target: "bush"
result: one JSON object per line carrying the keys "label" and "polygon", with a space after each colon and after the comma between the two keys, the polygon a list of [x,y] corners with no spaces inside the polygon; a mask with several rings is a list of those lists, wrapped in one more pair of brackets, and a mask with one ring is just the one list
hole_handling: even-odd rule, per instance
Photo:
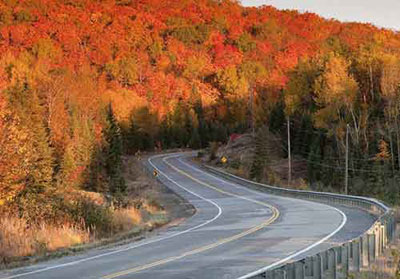
{"label": "bush", "polygon": [[87,228],[89,228],[91,233],[99,237],[106,236],[113,232],[112,221],[112,213],[111,209],[105,206],[95,204],[87,200],[83,199],[78,201],[72,210],[72,215],[76,222],[83,221]]}

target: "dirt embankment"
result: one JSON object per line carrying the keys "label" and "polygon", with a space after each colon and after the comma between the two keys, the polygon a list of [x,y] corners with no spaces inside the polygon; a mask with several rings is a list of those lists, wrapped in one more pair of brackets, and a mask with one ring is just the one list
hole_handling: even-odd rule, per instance
{"label": "dirt embankment", "polygon": [[[282,145],[282,139],[278,136],[266,130],[262,142],[266,156],[266,163],[263,170],[263,174],[259,182],[284,187],[300,189],[308,189],[306,181],[307,173],[307,164],[305,160],[297,157],[292,159],[292,180],[289,186],[288,181],[288,159],[285,153],[286,147]],[[243,134],[239,135],[232,135],[226,145],[219,145],[213,144],[207,151],[202,162],[223,168],[227,171],[239,176],[246,178],[251,179],[251,171],[255,157],[257,154],[255,137],[251,134]],[[223,164],[221,160],[223,157],[227,158],[227,162]]]}
{"label": "dirt embankment", "polygon": [[140,197],[148,203],[153,204],[158,208],[162,210],[164,221],[164,225],[171,226],[176,224],[191,216],[195,213],[194,207],[181,197],[168,188],[153,177],[149,170],[147,170],[143,162],[149,158],[149,156],[144,156],[139,160],[135,157],[129,157],[125,158],[126,172],[125,176],[127,183],[129,196],[133,199]]}

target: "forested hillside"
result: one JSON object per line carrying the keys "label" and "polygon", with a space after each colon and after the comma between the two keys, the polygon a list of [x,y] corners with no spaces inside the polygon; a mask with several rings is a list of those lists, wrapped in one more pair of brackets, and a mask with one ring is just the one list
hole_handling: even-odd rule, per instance
{"label": "forested hillside", "polygon": [[1,0],[0,5],[0,204],[3,211],[11,211],[34,220],[55,218],[52,214],[66,213],[66,220],[81,213],[72,210],[65,196],[82,190],[111,194],[116,198],[126,190],[122,174],[121,154],[135,154],[139,150],[165,149],[175,147],[203,148],[213,141],[225,141],[229,135],[268,126],[271,132],[284,135],[286,131],[286,118],[290,115],[293,153],[306,159],[309,165],[309,182],[341,190],[343,186],[345,143],[347,124],[350,137],[350,193],[372,195],[393,202],[398,202],[400,177],[400,140],[399,125],[400,103],[400,34],[365,24],[347,23],[324,19],[314,14],[291,11],[279,11],[272,7],[245,8],[233,0],[106,0],[102,1],[66,0]]}

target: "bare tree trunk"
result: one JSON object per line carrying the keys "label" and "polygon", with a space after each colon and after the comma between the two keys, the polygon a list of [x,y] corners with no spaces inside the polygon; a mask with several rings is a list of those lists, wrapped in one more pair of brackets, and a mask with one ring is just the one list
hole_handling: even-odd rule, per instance
{"label": "bare tree trunk", "polygon": [[373,101],[374,99],[374,87],[373,78],[373,74],[372,63],[369,68],[370,80],[370,90],[372,91],[370,91],[372,99]]}
{"label": "bare tree trunk", "polygon": [[348,176],[349,158],[349,124],[347,124],[346,129],[346,145],[345,162],[345,193],[347,196],[349,192],[348,189]]}
{"label": "bare tree trunk", "polygon": [[249,88],[250,92],[249,97],[249,125],[252,131],[252,135],[254,139],[255,136],[255,125],[254,108],[254,89],[252,85],[250,85]]}
{"label": "bare tree trunk", "polygon": [[389,129],[389,133],[390,147],[391,155],[392,169],[393,174],[395,170],[394,152],[393,147],[393,143],[392,132],[390,128]]}
{"label": "bare tree trunk", "polygon": [[291,185],[292,170],[291,157],[291,143],[290,126],[290,118],[288,115],[287,122],[287,127],[288,145],[288,185]]}
{"label": "bare tree trunk", "polygon": [[398,161],[398,165],[400,171],[400,133],[398,125],[398,123],[397,118],[395,122],[396,128],[397,144],[397,149]]}

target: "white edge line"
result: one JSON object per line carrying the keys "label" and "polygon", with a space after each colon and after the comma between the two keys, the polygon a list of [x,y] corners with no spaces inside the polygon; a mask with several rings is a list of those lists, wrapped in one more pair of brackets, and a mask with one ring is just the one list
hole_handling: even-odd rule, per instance
{"label": "white edge line", "polygon": [[[256,276],[273,268],[281,265],[302,254],[307,252],[331,238],[341,230],[347,222],[347,217],[344,212],[336,208],[329,205],[324,205],[333,209],[339,213],[342,217],[342,221],[340,225],[331,233],[320,240],[307,247],[304,249],[298,251],[293,254],[270,265],[238,278],[236,279],[248,279],[254,276]],[[236,186],[235,184],[228,181],[223,180],[218,177],[203,171],[201,169],[193,167],[193,166],[185,162],[180,159],[177,159],[183,164],[188,166],[193,169],[205,174],[218,180],[223,181],[229,184]],[[245,188],[244,188],[254,193],[255,191]]]}
{"label": "white edge line", "polygon": [[212,218],[203,223],[196,226],[169,236],[151,241],[146,242],[139,244],[133,245],[123,249],[117,250],[111,252],[105,253],[75,261],[70,262],[41,269],[36,270],[29,272],[18,274],[6,277],[0,279],[11,279],[23,277],[34,274],[45,272],[51,270],[58,269],[63,267],[70,266],[78,264],[92,260],[119,253],[128,251],[139,247],[158,242],[172,238],[192,231],[196,229],[200,228],[214,221],[219,218],[222,213],[222,208],[217,204],[211,200],[205,198],[189,190],[183,186],[177,183],[164,173],[151,162],[152,159],[157,158],[164,156],[167,158],[174,157],[170,154],[169,155],[162,154],[164,155],[159,155],[153,156],[148,159],[149,164],[165,177],[171,182],[191,194],[209,203],[218,208],[218,213]]}
{"label": "white edge line", "polygon": [[289,256],[274,263],[270,265],[238,278],[236,279],[248,279],[254,276],[256,276],[273,268],[281,265],[302,254],[307,252],[312,249],[326,241],[332,237],[336,234],[343,228],[347,221],[347,218],[345,214],[340,210],[336,208],[332,207],[335,210],[342,215],[342,222],[338,228],[330,234],[320,240],[309,246]]}

